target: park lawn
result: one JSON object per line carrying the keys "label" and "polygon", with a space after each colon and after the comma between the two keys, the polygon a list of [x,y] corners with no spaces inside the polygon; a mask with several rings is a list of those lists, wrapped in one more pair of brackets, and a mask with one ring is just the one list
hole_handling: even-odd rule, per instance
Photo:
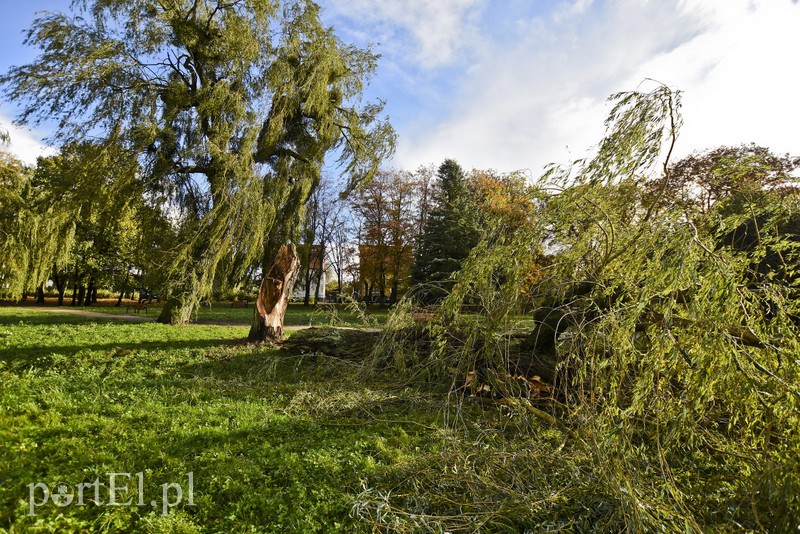
{"label": "park lawn", "polygon": [[[365,491],[367,481],[412,464],[416,458],[434,451],[441,443],[440,398],[384,384],[354,379],[353,365],[319,357],[291,358],[274,349],[240,343],[247,333],[247,326],[168,326],[151,323],[131,324],[7,307],[0,310],[0,531],[81,532],[351,532],[360,527],[350,515],[355,496]],[[58,507],[52,501],[30,510],[29,485],[41,483],[54,490],[65,483],[74,494],[78,484],[98,480],[106,486],[99,497],[106,504]],[[178,483],[185,494],[182,502],[163,515],[162,484]],[[133,499],[132,505],[107,506],[109,473],[130,473],[132,479],[120,478],[117,485],[129,488],[116,494],[118,503]],[[142,473],[145,506],[138,506],[137,473]],[[193,477],[193,506],[187,505],[189,472]],[[35,489],[35,502],[41,502],[42,494]]]}
{"label": "park lawn", "polygon": [[[317,306],[306,306],[296,303],[291,303],[288,308],[285,317],[285,325],[290,326],[334,325],[339,326],[364,326],[385,324],[391,309],[386,307],[372,306],[366,309],[363,315],[355,312],[340,304],[321,304]],[[230,302],[214,302],[208,305],[201,306],[197,309],[193,322],[197,324],[225,324],[250,325],[253,317],[253,306],[252,302],[247,308],[232,307]],[[118,308],[109,302],[93,306],[71,307],[66,308],[117,315],[122,314],[137,314],[134,310],[127,308],[128,302]],[[161,309],[161,303],[153,303],[148,310],[140,312],[140,316],[157,317]]]}

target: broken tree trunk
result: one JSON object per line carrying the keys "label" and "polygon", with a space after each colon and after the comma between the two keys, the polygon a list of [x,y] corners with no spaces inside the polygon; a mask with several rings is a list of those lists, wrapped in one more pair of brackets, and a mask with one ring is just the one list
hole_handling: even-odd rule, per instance
{"label": "broken tree trunk", "polygon": [[294,244],[283,244],[279,250],[275,260],[271,267],[264,277],[256,302],[253,320],[248,338],[252,341],[263,341],[267,340],[278,341],[282,340],[284,336],[284,316],[300,265],[300,261]]}

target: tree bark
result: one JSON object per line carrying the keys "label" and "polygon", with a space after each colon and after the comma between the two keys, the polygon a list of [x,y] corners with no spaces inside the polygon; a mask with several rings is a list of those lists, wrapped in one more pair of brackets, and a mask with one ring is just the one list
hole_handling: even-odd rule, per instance
{"label": "tree bark", "polygon": [[321,290],[321,282],[323,277],[325,273],[325,266],[324,262],[325,256],[325,245],[321,243],[320,248],[320,254],[317,259],[319,268],[314,274],[315,280],[315,288],[314,303],[315,305],[319,303],[320,294]]}
{"label": "tree bark", "polygon": [[36,304],[45,304],[44,286],[44,282],[41,282],[37,289],[37,297]]}
{"label": "tree bark", "polygon": [[299,269],[300,261],[295,246],[291,244],[283,244],[280,249],[273,264],[263,279],[256,303],[253,320],[248,338],[252,341],[281,341],[284,336],[284,317]]}
{"label": "tree bark", "polygon": [[125,281],[123,282],[121,291],[117,302],[115,306],[117,307],[121,307],[122,301],[123,301],[130,277],[130,276],[129,272],[126,276]]}
{"label": "tree bark", "polygon": [[85,294],[85,298],[83,304],[85,306],[92,306],[92,296],[95,289],[95,281],[93,275],[90,279],[89,284]]}
{"label": "tree bark", "polygon": [[176,297],[173,297],[166,300],[156,321],[163,324],[170,324],[174,325],[181,324],[187,324],[191,319],[194,309],[193,304],[187,303]]}
{"label": "tree bark", "polygon": [[59,276],[56,272],[53,277],[54,282],[56,286],[58,293],[58,306],[64,306],[64,298],[66,289],[67,281],[65,277]]}
{"label": "tree bark", "polygon": [[79,275],[78,267],[76,265],[74,273],[72,298],[71,306],[77,306],[78,288],[81,281],[82,275]]}
{"label": "tree bark", "polygon": [[310,306],[310,298],[311,290],[312,276],[310,267],[311,261],[309,254],[309,259],[308,266],[305,272],[304,297],[303,306]]}

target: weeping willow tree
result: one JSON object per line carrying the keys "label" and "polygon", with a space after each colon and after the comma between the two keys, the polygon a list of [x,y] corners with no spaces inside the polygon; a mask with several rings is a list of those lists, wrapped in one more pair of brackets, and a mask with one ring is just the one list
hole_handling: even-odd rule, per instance
{"label": "weeping willow tree", "polygon": [[69,265],[51,265],[51,275],[59,292],[59,303],[63,305],[63,296],[70,278],[75,288],[80,287],[79,296],[87,296],[80,303],[90,305],[100,283],[106,288],[123,284],[134,266],[141,267],[138,257],[137,244],[141,238],[143,227],[152,223],[143,212],[142,185],[136,155],[121,147],[111,150],[105,145],[85,142],[62,146],[58,154],[39,158],[33,178],[36,187],[41,191],[42,203],[66,213],[74,230],[74,242],[69,249]]}
{"label": "weeping willow tree", "polygon": [[0,293],[13,298],[19,298],[35,291],[48,279],[54,266],[63,267],[69,259],[69,253],[74,237],[75,225],[71,214],[60,205],[49,201],[49,197],[33,179],[34,171],[9,154],[0,151],[0,259]]}
{"label": "weeping willow tree", "polygon": [[[548,457],[563,457],[565,466],[547,459],[565,474],[560,499],[553,499],[554,486],[541,484],[536,476],[510,477],[501,453],[494,469],[475,476],[464,472],[458,511],[475,524],[489,523],[519,529],[558,525],[577,530],[698,532],[708,530],[785,531],[796,529],[800,516],[800,398],[798,266],[800,259],[800,198],[785,188],[772,189],[768,183],[739,189],[711,209],[688,214],[683,190],[677,195],[671,156],[680,129],[680,94],[660,84],[654,90],[615,94],[606,134],[594,158],[550,170],[527,195],[531,207],[522,219],[500,212],[488,218],[487,230],[455,279],[454,288],[425,329],[431,348],[424,354],[407,343],[406,329],[389,330],[391,361],[402,370],[449,381],[459,410],[463,388],[495,397],[565,436]],[[404,525],[402,513],[392,515],[390,502],[382,502],[381,516]],[[455,513],[446,502],[427,519]],[[548,400],[530,390],[543,381]],[[451,531],[461,523],[445,520],[440,527]],[[744,158],[739,170],[746,173],[751,161]],[[476,375],[487,385],[472,389]],[[530,450],[532,466],[543,462]],[[525,328],[519,341],[520,317]]]}
{"label": "weeping willow tree", "polygon": [[54,139],[66,143],[92,137],[113,146],[122,146],[138,155],[145,195],[173,221],[175,240],[167,250],[158,251],[163,290],[169,297],[158,320],[173,323],[187,322],[200,301],[208,295],[217,276],[237,276],[258,259],[268,270],[282,243],[295,237],[306,199],[319,182],[319,170],[327,153],[336,152],[352,186],[369,178],[394,145],[394,131],[380,116],[383,105],[361,102],[362,89],[376,67],[377,55],[343,43],[320,22],[318,5],[308,0],[222,2],[210,0],[163,2],[152,0],[80,0],[73,3],[78,14],[46,13],[35,20],[25,41],[42,52],[31,64],[13,68],[0,79],[9,98],[23,105],[19,123],[57,119],[59,127]]}

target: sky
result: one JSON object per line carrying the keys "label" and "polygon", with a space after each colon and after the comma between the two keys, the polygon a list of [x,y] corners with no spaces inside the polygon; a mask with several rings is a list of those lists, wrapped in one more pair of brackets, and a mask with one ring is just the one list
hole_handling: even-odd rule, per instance
{"label": "sky", "polygon": [[[800,0],[320,0],[325,23],[333,26],[344,41],[371,47],[382,56],[366,97],[387,100],[386,111],[398,134],[397,153],[385,166],[409,170],[454,158],[466,169],[477,168],[538,175],[548,163],[564,163],[586,156],[602,137],[609,95],[622,91],[653,89],[653,79],[683,92],[683,124],[675,156],[706,149],[752,142],[772,149],[775,153],[800,155],[800,58]],[[22,45],[23,33],[39,10],[69,10],[69,0],[29,0],[5,6],[0,28],[0,73],[34,58],[36,52]],[[11,130],[11,151],[28,163],[48,149],[42,140],[51,132],[10,128],[15,106],[0,99],[0,127]]]}

